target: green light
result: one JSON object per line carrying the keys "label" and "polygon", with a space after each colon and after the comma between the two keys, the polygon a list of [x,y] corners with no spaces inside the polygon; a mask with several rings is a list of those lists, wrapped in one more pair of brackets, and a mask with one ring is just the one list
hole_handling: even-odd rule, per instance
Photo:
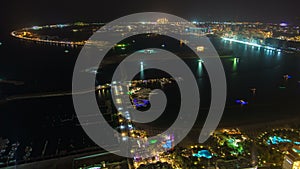
{"label": "green light", "polygon": [[142,62],[140,62],[140,78],[143,79],[144,79],[144,63]]}
{"label": "green light", "polygon": [[238,58],[234,58],[233,61],[233,71],[236,71],[237,69]]}
{"label": "green light", "polygon": [[117,44],[116,47],[123,48],[129,45],[125,44]]}
{"label": "green light", "polygon": [[234,138],[229,139],[227,140],[228,144],[229,147],[234,148],[238,148],[239,146]]}
{"label": "green light", "polygon": [[154,140],[150,140],[149,142],[150,144],[154,144],[158,142],[157,141],[155,138]]}
{"label": "green light", "polygon": [[240,142],[235,138],[226,138],[226,143],[228,147],[228,148],[233,149],[229,152],[234,155],[241,154],[244,152],[244,149],[241,142]]}
{"label": "green light", "polygon": [[201,75],[202,73],[202,62],[203,64],[202,60],[199,60],[198,63],[198,74]]}
{"label": "green light", "polygon": [[77,26],[84,26],[88,24],[81,22],[80,22],[75,22],[74,25]]}
{"label": "green light", "polygon": [[242,146],[239,146],[237,150],[240,154],[242,154],[244,149],[243,148]]}

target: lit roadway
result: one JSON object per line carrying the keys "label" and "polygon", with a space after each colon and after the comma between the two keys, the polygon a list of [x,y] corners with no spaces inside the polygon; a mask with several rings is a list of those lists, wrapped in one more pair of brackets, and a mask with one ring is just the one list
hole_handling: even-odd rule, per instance
{"label": "lit roadway", "polygon": [[23,36],[20,34],[22,30],[18,31],[15,31],[11,32],[11,35],[14,37],[26,40],[34,41],[38,42],[49,43],[55,44],[68,45],[77,45],[81,46],[85,44],[85,41],[67,41],[51,40],[41,39],[37,37],[29,37]]}
{"label": "lit roadway", "polygon": [[[162,34],[164,32],[168,32],[172,26],[173,31],[173,33],[189,35],[199,36],[203,36],[207,35],[202,30],[189,27],[192,25],[188,22],[189,23],[176,23],[170,22],[166,24],[160,24],[156,22],[132,22],[130,23],[126,23],[123,25],[117,25],[113,27],[105,27],[108,31],[114,30],[119,33],[122,32],[122,34],[126,34],[126,33],[139,31],[139,29],[145,30],[157,30],[159,34],[161,30]],[[88,26],[93,24],[76,25],[74,24],[56,24],[58,25],[32,26],[34,27],[24,28],[11,32],[12,36],[20,39],[39,42],[53,44],[67,45],[74,46],[82,46],[86,44],[86,43],[94,45],[104,46],[108,44],[98,41],[96,42],[83,40],[81,41],[74,41],[68,40],[70,41],[56,40],[42,39],[37,36],[39,35],[33,35],[32,31],[36,31],[44,29],[55,29],[68,27],[73,26]],[[190,28],[190,29],[191,30],[187,31],[186,30]],[[31,35],[32,36],[28,36],[27,34]],[[103,30],[101,31],[105,31],[107,30]]]}
{"label": "lit roadway", "polygon": [[104,85],[102,86],[98,86],[94,89],[89,89],[76,92],[66,91],[56,92],[40,93],[36,94],[32,94],[20,95],[10,96],[2,100],[0,100],[0,104],[1,102],[12,101],[18,100],[31,99],[43,98],[54,97],[59,97],[73,95],[77,95],[84,94],[92,92],[95,92],[96,90],[110,88],[110,86],[108,85]]}

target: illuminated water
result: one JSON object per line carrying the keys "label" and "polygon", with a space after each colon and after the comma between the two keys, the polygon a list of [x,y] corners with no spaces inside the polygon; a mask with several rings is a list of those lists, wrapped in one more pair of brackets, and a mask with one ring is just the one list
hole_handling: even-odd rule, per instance
{"label": "illuminated water", "polygon": [[[300,98],[300,55],[291,53],[278,52],[250,46],[218,40],[214,40],[214,44],[218,47],[233,50],[233,54],[229,56],[223,56],[222,61],[225,68],[227,79],[228,91],[227,107],[220,125],[253,124],[257,122],[267,122],[278,119],[287,119],[299,116],[300,108],[299,104]],[[5,98],[6,96],[20,94],[53,91],[62,91],[71,89],[71,81],[73,68],[79,49],[68,49],[69,52],[65,52],[66,47],[49,46],[23,42],[7,37],[7,39],[0,47],[0,79],[23,81],[25,84],[21,86],[0,83],[0,97]],[[27,144],[43,143],[49,139],[49,147],[56,145],[58,138],[66,138],[66,140],[81,140],[84,135],[80,127],[75,127],[72,125],[59,126],[59,119],[70,119],[73,112],[72,100],[71,97],[59,97],[55,98],[36,99],[1,103],[0,108],[1,115],[0,122],[0,137],[10,138],[12,140],[22,140],[22,143]],[[188,60],[187,62],[195,74],[198,81],[202,99],[202,105],[199,117],[197,121],[197,127],[200,127],[205,118],[205,114],[209,105],[209,87],[208,78],[203,67],[202,63],[197,60]],[[156,123],[162,122],[166,125],[171,123],[173,118],[169,111],[161,120]],[[250,103],[243,106],[235,103],[235,99],[242,99]],[[175,107],[179,105],[178,100],[174,100],[171,107]],[[284,75],[290,75],[291,79],[286,80],[282,79]],[[86,141],[86,146],[94,144],[90,141]],[[257,90],[255,94],[250,90],[255,87]],[[55,153],[50,147],[48,154]],[[141,63],[141,71],[145,68],[143,63]],[[172,95],[172,90],[169,91],[171,97]],[[41,144],[39,149],[42,149],[43,144]],[[105,68],[109,71],[109,67]]]}

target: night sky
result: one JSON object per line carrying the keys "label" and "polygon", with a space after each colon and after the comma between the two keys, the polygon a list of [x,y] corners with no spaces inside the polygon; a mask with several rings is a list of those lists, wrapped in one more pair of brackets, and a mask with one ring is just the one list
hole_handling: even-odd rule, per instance
{"label": "night sky", "polygon": [[283,0],[279,1],[275,0],[217,0],[146,0],[107,0],[103,1],[101,0],[93,1],[89,0],[79,1],[75,0],[71,1],[67,0],[40,0],[36,1],[30,0],[25,1],[17,0],[6,0],[1,1],[0,20],[1,28],[2,30],[7,29],[9,30],[27,26],[57,23],[75,22],[78,21],[90,22],[101,21],[106,22],[128,14],[139,12],[165,12],[179,16],[189,20],[208,21],[250,21],[273,22],[277,22],[286,21],[290,23],[300,23],[299,0]]}

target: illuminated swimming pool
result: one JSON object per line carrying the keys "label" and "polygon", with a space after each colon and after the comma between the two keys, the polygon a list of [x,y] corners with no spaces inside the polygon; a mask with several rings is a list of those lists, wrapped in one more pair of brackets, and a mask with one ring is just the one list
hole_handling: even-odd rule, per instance
{"label": "illuminated swimming pool", "polygon": [[274,145],[282,143],[293,143],[297,145],[300,145],[300,142],[296,141],[293,141],[289,139],[284,139],[278,136],[272,136],[272,137],[270,136],[267,142],[268,145],[272,145],[270,144]]}
{"label": "illuminated swimming pool", "polygon": [[209,159],[212,158],[212,154],[207,150],[200,150],[200,152],[199,150],[197,154],[193,154],[194,157],[203,158],[201,157]]}

